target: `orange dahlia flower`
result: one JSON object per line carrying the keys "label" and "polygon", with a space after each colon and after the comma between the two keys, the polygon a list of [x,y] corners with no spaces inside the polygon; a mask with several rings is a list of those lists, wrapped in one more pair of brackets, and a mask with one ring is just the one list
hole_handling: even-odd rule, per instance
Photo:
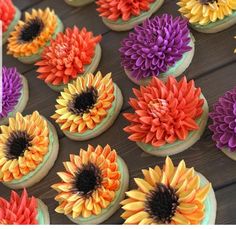
{"label": "orange dahlia flower", "polygon": [[93,129],[106,117],[108,110],[112,107],[112,103],[114,100],[114,85],[111,76],[111,72],[103,77],[100,71],[95,75],[90,73],[85,75],[84,77],[80,77],[68,85],[61,94],[61,95],[57,100],[56,110],[54,115],[52,117],[60,126],[63,131],[69,131],[73,133],[83,133],[89,129]]}
{"label": "orange dahlia flower", "polygon": [[25,21],[19,21],[14,30],[10,35],[8,47],[8,53],[15,57],[28,56],[38,53],[39,49],[44,47],[49,41],[53,35],[56,29],[58,24],[58,20],[56,15],[53,10],[47,9],[43,10],[39,9],[37,10],[33,9],[30,15],[27,11],[25,14]]}
{"label": "orange dahlia flower", "polygon": [[17,113],[15,118],[9,118],[9,126],[0,126],[1,133],[0,134],[0,181],[7,182],[11,181],[15,179],[18,180],[28,173],[33,170],[43,161],[44,155],[48,152],[49,140],[49,131],[47,122],[36,110],[32,115],[28,115],[24,117],[19,113]]}
{"label": "orange dahlia flower", "polygon": [[75,25],[74,28],[67,28],[64,34],[60,32],[55,39],[51,41],[50,46],[45,48],[41,56],[42,60],[39,61],[35,64],[39,67],[37,71],[40,75],[37,77],[43,80],[47,83],[55,85],[63,84],[67,84],[71,80],[77,78],[78,74],[84,73],[86,65],[90,64],[95,54],[95,50],[96,46],[101,40],[101,35],[97,36],[93,36],[93,32],[88,32],[86,28],[82,28],[80,31]]}
{"label": "orange dahlia flower", "polygon": [[148,11],[150,8],[150,4],[151,4],[156,0],[97,0],[96,3],[98,5],[98,9],[97,10],[100,14],[100,16],[107,18],[113,21],[117,21],[120,17],[123,21],[127,21],[133,16],[139,16],[142,12],[143,11]]}
{"label": "orange dahlia flower", "polygon": [[132,89],[137,98],[131,98],[129,103],[135,111],[135,113],[124,113],[124,117],[132,123],[123,129],[130,134],[129,139],[133,141],[146,143],[147,144],[151,144],[156,147],[159,147],[168,143],[172,143],[178,140],[185,140],[187,137],[190,131],[199,129],[199,127],[195,120],[203,113],[203,108],[204,100],[200,98],[201,93],[201,89],[195,87],[193,79],[188,82],[185,76],[178,83],[174,77],[169,76],[166,83],[163,82],[156,77],[154,77],[149,85],[145,87],[141,86],[140,90]]}
{"label": "orange dahlia flower", "polygon": [[151,168],[142,170],[145,179],[137,178],[133,178],[138,188],[125,193],[129,197],[120,203],[125,211],[121,216],[125,220],[125,224],[199,224],[203,219],[205,215],[204,211],[205,207],[204,202],[211,188],[210,182],[203,186],[200,185],[200,177],[196,173],[193,168],[186,168],[185,162],[182,160],[176,168],[174,166],[170,158],[167,156],[163,170],[158,166]]}
{"label": "orange dahlia flower", "polygon": [[0,0],[0,21],[2,21],[2,32],[6,32],[8,28],[8,27],[11,23],[14,18],[16,10],[14,5],[13,4],[11,0]]}
{"label": "orange dahlia flower", "polygon": [[58,172],[58,174],[62,180],[61,182],[51,186],[59,193],[55,198],[59,203],[59,206],[54,210],[57,212],[72,216],[72,218],[76,218],[80,216],[86,218],[92,215],[97,215],[101,213],[102,209],[107,208],[115,197],[116,193],[120,186],[120,179],[121,175],[118,170],[117,155],[116,151],[111,149],[109,145],[107,145],[103,148],[100,146],[94,147],[89,144],[87,151],[82,149],[80,151],[79,155],[70,154],[70,161],[64,162],[64,166],[67,172]]}

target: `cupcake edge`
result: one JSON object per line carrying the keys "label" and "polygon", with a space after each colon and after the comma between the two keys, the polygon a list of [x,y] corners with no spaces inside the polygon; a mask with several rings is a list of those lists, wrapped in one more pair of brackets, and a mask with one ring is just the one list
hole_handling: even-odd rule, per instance
{"label": "cupcake edge", "polygon": [[38,206],[38,217],[40,217],[41,215],[42,219],[42,220],[39,221],[42,221],[43,220],[44,221],[39,223],[39,224],[44,225],[49,225],[50,223],[50,217],[47,205],[46,204],[45,205],[43,201],[37,198]]}

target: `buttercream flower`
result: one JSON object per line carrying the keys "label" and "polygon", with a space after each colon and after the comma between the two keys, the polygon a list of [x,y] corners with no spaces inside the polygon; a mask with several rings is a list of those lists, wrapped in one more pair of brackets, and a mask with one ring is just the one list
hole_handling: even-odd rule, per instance
{"label": "buttercream flower", "polygon": [[133,89],[136,98],[131,98],[129,103],[134,110],[134,113],[124,113],[124,116],[131,124],[123,129],[130,134],[129,139],[136,142],[146,152],[159,156],[164,156],[181,152],[192,145],[199,139],[205,128],[207,120],[208,108],[206,101],[201,93],[201,89],[196,87],[193,80],[188,82],[185,76],[178,83],[174,77],[169,76],[166,83],[154,77],[149,85],[145,87],[141,86],[140,89]]}
{"label": "buttercream flower", "polygon": [[171,160],[168,156],[162,169],[158,166],[151,168],[141,170],[145,178],[133,178],[138,188],[125,193],[129,197],[120,203],[125,211],[121,216],[125,220],[125,224],[215,224],[216,208],[216,202],[215,195],[210,183],[200,174],[195,171],[194,168],[187,168],[183,159],[176,168]]}
{"label": "buttercream flower", "polygon": [[236,88],[231,89],[233,90],[228,91],[221,97],[219,99],[213,106],[213,110],[209,115],[213,121],[213,125],[212,123],[209,127],[213,132],[213,136],[212,139],[216,142],[216,146],[233,159],[236,160],[236,152],[235,154],[236,146],[236,121],[235,123],[236,117]]}
{"label": "buttercream flower", "polygon": [[101,54],[101,49],[99,43],[101,40],[101,35],[95,36],[85,28],[83,28],[80,30],[75,26],[72,28],[67,28],[65,33],[59,33],[55,39],[51,41],[49,46],[45,48],[41,57],[43,59],[35,64],[39,67],[37,71],[39,74],[38,78],[42,79],[50,86],[56,90],[60,90],[64,88],[71,80],[76,78],[80,75],[89,72],[94,72],[100,60]]}
{"label": "buttercream flower", "polygon": [[97,10],[100,14],[98,15],[102,17],[104,23],[110,28],[114,30],[121,31],[128,30],[132,28],[136,25],[141,23],[144,20],[149,17],[161,7],[164,1],[165,0],[109,0],[97,0],[96,3],[98,6]]}
{"label": "buttercream flower", "polygon": [[101,71],[94,75],[89,73],[82,77],[79,77],[65,88],[57,100],[56,110],[54,115],[52,117],[58,123],[65,134],[70,138],[74,140],[84,140],[92,138],[100,134],[112,125],[118,115],[123,103],[123,97],[118,87],[113,82],[110,73],[102,77]]}
{"label": "buttercream flower", "polygon": [[[0,126],[1,133],[0,134],[0,181],[6,185],[13,188],[19,188],[31,186],[42,179],[53,165],[52,161],[55,161],[58,150],[58,140],[54,129],[36,110],[33,114],[23,117],[18,111],[15,118],[9,118],[9,126]],[[44,174],[40,169],[40,168],[44,170]],[[52,163],[49,166],[48,163]],[[30,174],[30,176],[26,175]]]}
{"label": "buttercream flower", "polygon": [[24,63],[33,63],[40,59],[40,55],[44,47],[48,45],[51,38],[55,37],[57,33],[61,32],[63,30],[63,26],[60,20],[52,9],[47,8],[44,10],[39,9],[37,10],[33,9],[31,14],[27,12],[25,13],[25,17],[24,21],[19,21],[15,27],[14,31],[11,32],[9,40],[8,49],[8,54],[10,54],[17,58]]}
{"label": "buttercream flower", "polygon": [[95,148],[89,144],[87,150],[81,149],[79,155],[70,154],[70,161],[64,162],[65,172],[57,172],[62,181],[51,186],[59,193],[54,199],[59,202],[59,206],[55,210],[56,212],[64,214],[70,218],[74,222],[81,224],[97,224],[103,222],[108,218],[119,208],[119,204],[123,197],[128,185],[129,176],[127,168],[123,160],[118,156],[116,151],[111,149],[108,144],[104,148],[99,145]]}
{"label": "buttercream flower", "polygon": [[[0,196],[0,224],[6,224],[21,225],[42,224],[49,224],[49,215],[46,207],[43,202],[33,196],[29,197],[27,192],[25,188],[20,197],[15,191],[11,191],[11,193],[10,200],[8,201]],[[41,214],[41,217],[39,217],[39,214]]]}
{"label": "buttercream flower", "polygon": [[235,0],[180,0],[177,4],[180,6],[179,12],[180,11],[182,15],[188,19],[195,29],[201,32],[210,33],[218,32],[230,27],[234,24],[236,12],[235,13],[236,8],[236,4]]}
{"label": "buttercream flower", "polygon": [[174,18],[171,15],[165,14],[144,21],[142,25],[134,28],[134,31],[129,33],[128,37],[123,40],[121,44],[121,48],[119,50],[121,54],[121,63],[124,68],[127,75],[132,81],[138,84],[147,84],[152,76],[161,77],[165,77],[171,74],[175,76],[181,75],[191,62],[194,51],[194,44],[187,25],[187,21],[178,17]]}

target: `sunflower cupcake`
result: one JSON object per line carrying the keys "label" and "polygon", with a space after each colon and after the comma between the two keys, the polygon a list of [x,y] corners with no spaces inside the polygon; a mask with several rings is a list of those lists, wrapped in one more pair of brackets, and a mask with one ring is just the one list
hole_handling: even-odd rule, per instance
{"label": "sunflower cupcake", "polygon": [[213,110],[209,115],[213,122],[214,123],[209,126],[210,130],[212,130],[213,134],[212,139],[216,142],[216,146],[229,157],[234,160],[236,160],[236,121],[235,123],[236,115],[236,87],[231,90],[226,92],[222,97],[220,97],[213,107]]}
{"label": "sunflower cupcake", "polygon": [[27,104],[29,96],[28,85],[26,78],[18,73],[16,68],[8,68],[4,66],[2,68],[2,109],[0,113],[0,125],[4,125],[8,124],[8,119],[9,117],[13,117],[15,116],[17,112],[23,112]]}
{"label": "sunflower cupcake", "polygon": [[123,0],[97,0],[96,3],[98,6],[97,10],[100,14],[105,25],[111,29],[117,31],[126,31],[131,29],[135,26],[141,23],[148,18],[160,8],[164,2],[164,0],[129,0],[131,1]]}
{"label": "sunflower cupcake", "polygon": [[8,54],[12,55],[20,61],[26,64],[30,64],[34,63],[41,58],[40,56],[42,52],[44,47],[48,45],[51,38],[55,38],[55,37],[59,32],[63,31],[63,25],[61,21],[52,9],[47,8],[44,10],[39,9],[37,10],[33,9],[31,14],[27,12],[25,13],[25,17],[24,21],[19,21],[12,32],[10,34],[8,48]]}
{"label": "sunflower cupcake", "polygon": [[39,67],[37,71],[39,74],[38,78],[44,80],[47,85],[51,88],[56,91],[62,91],[67,84],[74,79],[78,78],[77,77],[87,73],[93,73],[96,69],[100,61],[101,57],[101,48],[99,44],[101,40],[101,35],[97,36],[93,36],[93,33],[88,31],[85,27],[80,30],[75,26],[72,28],[67,28],[64,33],[59,33],[56,38],[52,40],[49,46],[45,48],[41,56],[42,60],[38,61],[35,65]]}
{"label": "sunflower cupcake", "polygon": [[103,77],[100,71],[95,75],[90,73],[84,76],[79,78],[68,85],[60,95],[57,101],[56,109],[55,113],[52,117],[59,125],[61,129],[67,137],[73,140],[82,141],[96,137],[106,131],[114,122],[119,114],[123,104],[123,97],[119,88],[112,80],[111,73],[108,74]]}
{"label": "sunflower cupcake", "polygon": [[65,0],[66,3],[72,6],[77,7],[83,6],[91,3],[95,1],[96,0]]}
{"label": "sunflower cupcake", "polygon": [[129,177],[128,169],[123,159],[118,156],[116,151],[111,149],[110,145],[106,145],[104,148],[99,145],[95,148],[93,146],[89,145],[87,150],[81,149],[79,155],[71,154],[70,157],[70,161],[64,162],[65,172],[57,172],[62,181],[56,184],[52,185],[52,188],[56,190],[59,194],[54,199],[59,202],[59,206],[54,210],[57,212],[66,215],[72,222],[79,224],[99,224],[105,221],[116,212],[119,208],[120,201],[124,199],[126,190],[128,189]]}
{"label": "sunflower cupcake", "polygon": [[201,89],[196,87],[193,80],[188,82],[185,76],[178,83],[174,77],[169,76],[166,83],[154,77],[149,85],[145,87],[141,85],[140,90],[133,89],[136,98],[131,98],[129,103],[134,110],[134,113],[124,113],[124,117],[131,123],[123,130],[131,135],[128,138],[132,141],[136,142],[139,147],[144,151],[155,156],[164,156],[177,154],[189,148],[199,140],[205,129],[208,118],[208,105],[206,100],[201,92]]}
{"label": "sunflower cupcake", "polygon": [[2,21],[2,43],[3,45],[6,43],[10,33],[14,28],[18,21],[20,20],[21,14],[20,10],[15,6],[14,5],[11,0],[0,0],[0,21]]}
{"label": "sunflower cupcake", "polygon": [[124,224],[175,224],[203,224],[201,225],[215,224],[216,212],[216,199],[211,184],[203,175],[195,171],[194,168],[187,168],[183,159],[176,168],[171,160],[168,156],[162,169],[158,166],[151,168],[141,170],[145,178],[133,178],[138,188],[125,192],[128,198],[121,202],[122,208],[126,211],[120,216],[125,220]]}
{"label": "sunflower cupcake", "polygon": [[179,0],[177,4],[180,6],[179,11],[182,15],[188,19],[192,28],[200,32],[205,33],[214,33],[222,31],[236,24],[236,4],[235,0]]}
{"label": "sunflower cupcake", "polygon": [[44,178],[52,167],[57,157],[59,147],[57,134],[55,128],[43,117],[36,111],[31,114],[24,117],[19,113],[17,113],[15,118],[9,118],[9,126],[0,126],[0,181],[5,185],[11,188],[16,189],[30,187],[37,183]]}
{"label": "sunflower cupcake", "polygon": [[0,224],[6,225],[25,225],[50,224],[50,221],[48,209],[46,205],[39,199],[35,198],[34,196],[30,197],[29,197],[27,192],[25,188],[20,197],[15,191],[11,191],[10,201],[8,201],[0,196]]}
{"label": "sunflower cupcake", "polygon": [[131,81],[139,85],[148,85],[152,77],[155,76],[165,81],[167,76],[172,75],[176,77],[182,74],[187,69],[191,62],[194,54],[194,39],[188,28],[187,21],[178,17],[174,17],[165,13],[163,15],[148,19],[140,26],[135,27],[133,32],[130,32],[127,38],[122,41],[120,50],[121,58],[121,63],[124,68],[126,74]]}

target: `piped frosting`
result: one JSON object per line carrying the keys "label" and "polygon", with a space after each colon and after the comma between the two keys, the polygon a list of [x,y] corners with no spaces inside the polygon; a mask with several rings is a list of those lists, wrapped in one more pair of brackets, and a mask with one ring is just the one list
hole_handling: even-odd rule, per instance
{"label": "piped frosting", "polygon": [[2,31],[5,32],[7,31],[9,26],[14,18],[16,12],[15,7],[12,2],[11,0],[0,0],[0,19],[2,22]]}

